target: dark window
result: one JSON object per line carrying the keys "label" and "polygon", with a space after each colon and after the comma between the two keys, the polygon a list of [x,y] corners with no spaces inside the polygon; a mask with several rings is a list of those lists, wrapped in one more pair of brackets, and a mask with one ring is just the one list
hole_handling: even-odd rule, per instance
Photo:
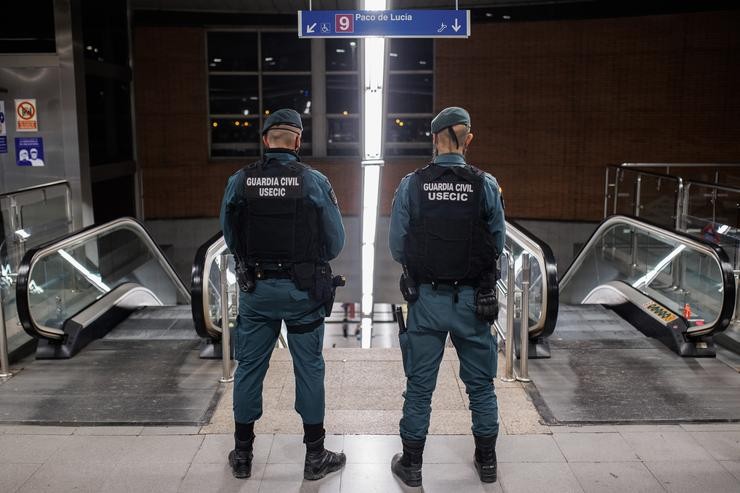
{"label": "dark window", "polygon": [[260,126],[259,117],[253,118],[211,118],[211,156],[218,157],[257,156],[260,152]]}
{"label": "dark window", "polygon": [[389,50],[389,70],[394,71],[402,70],[406,71],[411,70],[417,71],[420,70],[429,71],[433,70],[433,41],[426,39],[391,39]]}
{"label": "dark window", "polygon": [[94,76],[86,76],[86,83],[88,124],[88,136],[90,152],[90,164],[94,166],[102,164],[133,160],[133,143],[130,104],[130,90],[128,82]]}
{"label": "dark window", "polygon": [[128,16],[126,2],[119,0],[114,1],[100,2],[82,1],[82,27],[84,47],[84,54],[87,59],[120,65],[128,66],[129,50]]}
{"label": "dark window", "polygon": [[262,34],[262,72],[281,71],[310,71],[311,67],[311,49],[310,40],[306,40],[298,39],[295,32],[266,32]]}
{"label": "dark window", "polygon": [[418,113],[431,114],[433,110],[433,74],[405,74],[392,74],[389,76],[388,91],[388,114]]}
{"label": "dark window", "polygon": [[0,53],[56,53],[54,15],[53,0],[25,0],[20,2],[8,0],[3,0],[0,5]]}
{"label": "dark window", "polygon": [[360,151],[359,147],[360,135],[359,127],[360,122],[358,117],[343,116],[339,117],[328,117],[327,154],[331,156],[339,156],[358,155]]}
{"label": "dark window", "polygon": [[256,72],[258,69],[257,46],[257,33],[251,32],[221,32],[217,31],[208,33],[208,66],[210,71],[249,71]]}
{"label": "dark window", "polygon": [[304,116],[310,114],[311,98],[311,75],[299,76],[263,75],[262,79],[263,83],[263,110],[266,114],[282,108],[293,108]]}
{"label": "dark window", "polygon": [[258,76],[226,75],[209,75],[209,92],[210,114],[215,114],[247,116],[252,115],[259,115],[259,87]]}
{"label": "dark window", "polygon": [[387,105],[388,117],[385,132],[385,154],[389,156],[429,156],[431,152],[431,121],[433,117],[434,103],[433,40],[425,39],[392,39],[389,48],[389,73],[387,89]]}
{"label": "dark window", "polygon": [[340,114],[345,115],[358,113],[359,109],[359,96],[358,75],[341,75],[327,74],[326,79],[326,109],[328,114]]}
{"label": "dark window", "polygon": [[356,39],[327,39],[325,43],[326,71],[356,71],[358,68],[358,61],[359,45]]}

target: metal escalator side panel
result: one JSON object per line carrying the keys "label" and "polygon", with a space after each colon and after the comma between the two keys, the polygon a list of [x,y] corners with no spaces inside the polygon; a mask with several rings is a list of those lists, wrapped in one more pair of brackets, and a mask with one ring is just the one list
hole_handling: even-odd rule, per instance
{"label": "metal escalator side panel", "polygon": [[[510,251],[515,249],[529,253],[534,260],[533,265],[536,265],[540,274],[540,280],[532,279],[532,285],[539,284],[541,287],[539,299],[541,300],[540,314],[535,323],[531,325],[529,330],[530,338],[546,337],[552,334],[555,329],[557,322],[559,303],[559,284],[556,259],[549,245],[525,228],[513,221],[506,220],[506,235],[507,247],[511,245]],[[536,303],[536,296],[532,296],[530,304]],[[521,260],[515,260],[517,266],[521,266]],[[516,252],[511,251],[513,255],[518,258]],[[519,273],[520,269],[515,270]]]}
{"label": "metal escalator side panel", "polygon": [[720,246],[674,230],[670,230],[636,217],[616,215],[602,221],[576,257],[560,282],[561,300],[566,303],[580,303],[595,287],[614,281],[623,281],[665,304],[674,305],[674,311],[680,312],[687,303],[689,309],[706,315],[703,320],[692,320],[687,334],[692,337],[698,337],[722,331],[729,325],[734,310],[736,293],[734,273],[727,254]]}
{"label": "metal escalator side panel", "polygon": [[[24,330],[32,336],[53,341],[64,341],[64,324],[72,315],[93,304],[119,285],[131,282],[144,285],[151,290],[159,304],[190,303],[190,294],[171,265],[144,226],[134,218],[122,218],[100,225],[94,225],[64,236],[26,252],[20,265],[16,288],[16,295],[19,317]],[[38,271],[39,282],[34,278]]]}
{"label": "metal escalator side panel", "polygon": [[[213,287],[210,281],[210,276],[215,260],[222,253],[228,250],[222,232],[219,231],[198,248],[193,263],[191,273],[191,308],[194,325],[199,336],[216,340],[221,340],[221,328],[212,319],[210,315],[210,291]],[[215,286],[217,294],[219,294],[219,286]]]}

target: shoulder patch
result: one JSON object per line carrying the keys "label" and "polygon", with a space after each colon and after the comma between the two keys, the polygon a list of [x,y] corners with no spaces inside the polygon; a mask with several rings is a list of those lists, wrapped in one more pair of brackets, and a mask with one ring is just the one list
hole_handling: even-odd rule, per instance
{"label": "shoulder patch", "polygon": [[333,204],[336,206],[338,206],[338,201],[335,193],[333,189],[333,188],[330,187],[329,190],[329,194]]}

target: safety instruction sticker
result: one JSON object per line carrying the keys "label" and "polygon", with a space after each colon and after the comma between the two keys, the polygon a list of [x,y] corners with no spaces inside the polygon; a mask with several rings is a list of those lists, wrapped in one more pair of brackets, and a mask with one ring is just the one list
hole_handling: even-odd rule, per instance
{"label": "safety instruction sticker", "polygon": [[36,99],[15,99],[15,106],[16,132],[34,132],[38,131],[38,113]]}
{"label": "safety instruction sticker", "polygon": [[668,309],[659,304],[655,302],[650,302],[643,305],[646,310],[654,316],[666,324],[668,324],[678,319],[678,316]]}
{"label": "safety instruction sticker", "polygon": [[44,157],[43,139],[39,137],[35,137],[31,138],[15,138],[16,160],[17,166],[35,166],[33,167],[45,166]]}
{"label": "safety instruction sticker", "polygon": [[0,154],[6,153],[8,152],[7,143],[7,134],[6,119],[4,101],[0,101]]}

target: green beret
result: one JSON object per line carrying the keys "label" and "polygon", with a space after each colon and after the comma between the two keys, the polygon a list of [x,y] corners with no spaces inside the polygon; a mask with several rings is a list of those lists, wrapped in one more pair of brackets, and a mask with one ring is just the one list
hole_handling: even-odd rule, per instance
{"label": "green beret", "polygon": [[302,122],[299,113],[292,109],[279,109],[267,117],[264,121],[262,132],[263,135],[272,127],[278,125],[288,125],[297,128],[302,132],[303,130]]}
{"label": "green beret", "polygon": [[468,112],[464,109],[459,107],[449,107],[442,110],[431,122],[431,129],[432,133],[436,134],[448,127],[451,127],[455,125],[462,124],[469,126],[471,125],[470,116]]}

